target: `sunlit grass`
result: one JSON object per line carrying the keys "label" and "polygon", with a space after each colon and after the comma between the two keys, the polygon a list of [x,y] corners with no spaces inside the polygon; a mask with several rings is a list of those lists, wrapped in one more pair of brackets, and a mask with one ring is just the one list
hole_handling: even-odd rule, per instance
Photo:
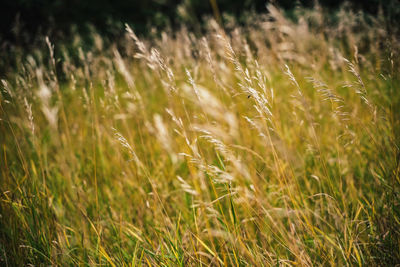
{"label": "sunlit grass", "polygon": [[[381,27],[383,18],[370,19],[345,11],[338,13],[338,25],[329,26],[321,10],[297,10],[297,23],[288,20],[277,8],[269,6],[269,15],[251,18],[248,24],[225,31],[213,20],[209,20],[207,33],[199,38],[183,29],[174,33],[162,33],[159,39],[140,40],[129,27],[123,47],[103,48],[101,37],[93,33],[95,44],[88,52],[82,49],[78,38],[72,48],[46,40],[43,47],[20,62],[14,72],[3,77],[0,109],[1,149],[0,260],[4,266],[35,265],[181,266],[194,265],[268,266],[273,265],[384,265],[398,263],[400,258],[399,241],[399,105],[398,40]],[[61,58],[54,57],[54,50],[58,50]]]}

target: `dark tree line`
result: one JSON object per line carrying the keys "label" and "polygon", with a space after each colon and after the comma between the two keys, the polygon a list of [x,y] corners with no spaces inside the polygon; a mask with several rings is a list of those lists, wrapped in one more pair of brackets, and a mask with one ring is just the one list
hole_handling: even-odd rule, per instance
{"label": "dark tree line", "polygon": [[[245,11],[266,12],[266,2],[272,2],[287,10],[293,9],[297,4],[309,7],[313,6],[316,0],[207,0],[3,0],[0,6],[0,40],[5,40],[13,42],[29,42],[35,35],[55,35],[68,36],[72,29],[84,34],[92,26],[101,33],[107,36],[112,36],[120,32],[124,22],[131,24],[137,33],[147,34],[150,27],[161,28],[168,26],[173,27],[182,23],[201,24],[201,20],[205,15],[214,16],[219,13],[228,14],[236,18],[242,17]],[[380,7],[391,20],[395,21],[400,14],[400,0],[360,0],[358,1],[351,1],[350,5],[355,9],[361,9],[371,14],[377,14]],[[337,9],[345,0],[318,0],[319,4],[328,9]]]}

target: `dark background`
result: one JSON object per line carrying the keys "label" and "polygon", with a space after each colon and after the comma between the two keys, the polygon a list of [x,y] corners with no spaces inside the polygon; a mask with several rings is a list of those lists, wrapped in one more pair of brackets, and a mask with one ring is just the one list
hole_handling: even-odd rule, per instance
{"label": "dark background", "polygon": [[[146,35],[151,28],[160,29],[167,27],[175,27],[183,23],[189,25],[201,25],[202,18],[207,15],[212,16],[214,11],[211,4],[211,0],[2,0],[0,7],[0,42],[23,44],[31,42],[36,36],[48,35],[54,39],[67,38],[73,33],[77,32],[83,35],[89,30],[94,28],[104,36],[113,37],[122,32],[124,23],[128,23],[139,34]],[[266,12],[266,3],[274,3],[289,12],[298,5],[311,7],[315,4],[316,0],[269,0],[215,0],[220,13],[231,15],[238,20],[248,12]],[[349,6],[355,10],[362,10],[369,14],[376,15],[380,8],[392,24],[399,22],[400,10],[400,0],[362,0],[358,1],[349,1]],[[333,11],[343,4],[344,0],[319,0],[318,2],[323,8]]]}

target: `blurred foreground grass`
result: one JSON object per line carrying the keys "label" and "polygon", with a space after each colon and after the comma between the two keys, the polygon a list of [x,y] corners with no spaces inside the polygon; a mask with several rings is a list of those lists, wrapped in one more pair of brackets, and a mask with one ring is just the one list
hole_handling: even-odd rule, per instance
{"label": "blurred foreground grass", "polygon": [[[165,33],[153,40],[139,40],[129,26],[123,47],[103,48],[102,38],[94,33],[95,46],[85,52],[78,41],[72,49],[50,42],[19,61],[14,71],[2,77],[0,117],[1,172],[0,189],[0,257],[2,266],[42,265],[171,266],[204,265],[260,266],[281,265],[393,265],[400,262],[399,141],[399,42],[397,36],[382,28],[385,19],[340,11],[335,26],[327,25],[325,15],[319,10],[297,10],[297,22],[290,21],[276,8],[269,6],[269,14],[249,19],[249,23],[241,26],[229,25],[230,31],[223,31],[215,21],[209,20],[206,34],[200,38],[182,29],[174,33]],[[54,49],[63,54],[60,59],[54,57]]]}

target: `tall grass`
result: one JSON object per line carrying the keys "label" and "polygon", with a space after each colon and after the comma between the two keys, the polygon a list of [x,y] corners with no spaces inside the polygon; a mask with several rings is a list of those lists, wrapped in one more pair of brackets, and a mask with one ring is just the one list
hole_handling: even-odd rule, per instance
{"label": "tall grass", "polygon": [[210,19],[204,36],[196,36],[183,28],[176,32],[164,32],[157,38],[146,40],[139,39],[128,25],[123,46],[104,48],[101,37],[93,33],[94,47],[85,50],[77,35],[72,48],[46,40],[42,47],[18,61],[15,70],[2,77],[0,116],[1,171],[0,188],[0,257],[2,266],[43,265],[169,266],[208,265],[218,266],[325,265],[393,265],[400,262],[399,133],[399,37],[383,29],[384,17],[373,18],[343,10],[337,14],[337,23],[328,23],[330,16],[319,9],[296,11],[296,22],[287,19],[280,10],[270,5],[268,15],[253,17],[244,26],[226,25],[226,31]]}

